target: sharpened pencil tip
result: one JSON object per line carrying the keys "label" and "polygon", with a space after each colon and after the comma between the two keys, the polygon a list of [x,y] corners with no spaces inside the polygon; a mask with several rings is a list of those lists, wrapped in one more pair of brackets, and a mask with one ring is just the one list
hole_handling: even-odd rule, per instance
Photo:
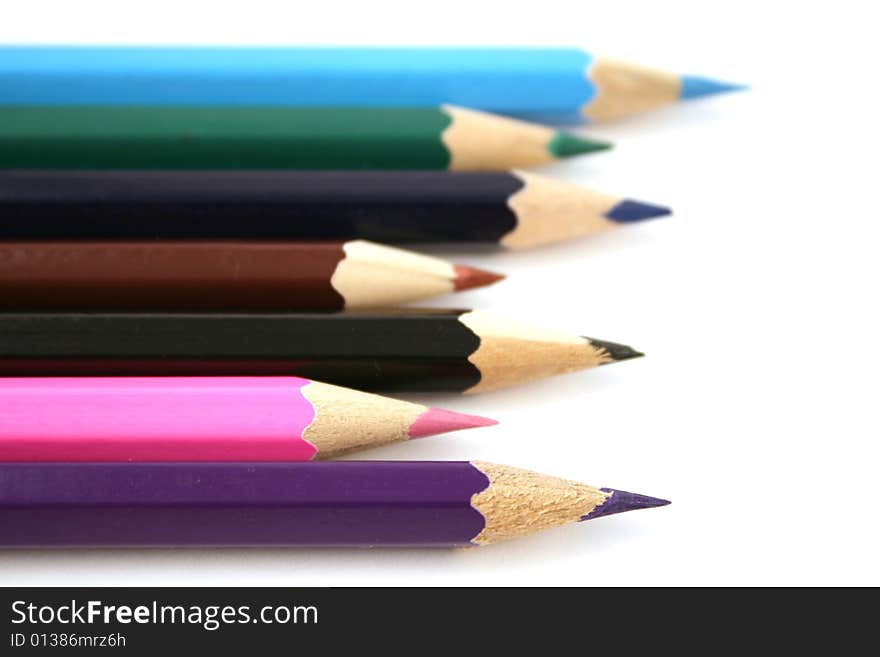
{"label": "sharpened pencil tip", "polygon": [[559,131],[554,136],[547,146],[548,151],[557,158],[563,158],[586,153],[602,151],[610,149],[613,145],[609,142],[581,137],[573,134]]}
{"label": "sharpened pencil tip", "polygon": [[458,291],[487,286],[507,278],[505,275],[473,267],[462,265],[454,265],[455,274],[454,285]]}
{"label": "sharpened pencil tip", "polygon": [[585,339],[593,346],[604,351],[612,360],[608,362],[615,362],[627,360],[635,358],[643,357],[645,354],[636,350],[630,346],[608,341],[600,340],[584,336]]}
{"label": "sharpened pencil tip", "polygon": [[430,407],[419,416],[409,429],[409,438],[420,438],[448,432],[480,427],[491,426],[498,424],[496,420],[480,416],[459,413],[439,408]]}
{"label": "sharpened pencil tip", "polygon": [[624,199],[615,205],[610,211],[606,213],[605,217],[613,221],[620,223],[630,223],[663,216],[667,216],[672,213],[671,209],[667,207],[629,199]]}
{"label": "sharpened pencil tip", "polygon": [[680,97],[683,99],[693,99],[718,94],[738,91],[746,89],[746,85],[725,82],[708,78],[697,76],[687,76],[682,76],[682,84]]}
{"label": "sharpened pencil tip", "polygon": [[593,519],[604,516],[636,510],[668,505],[671,501],[609,488],[601,488],[600,490],[610,494],[605,502],[580,519],[581,521]]}

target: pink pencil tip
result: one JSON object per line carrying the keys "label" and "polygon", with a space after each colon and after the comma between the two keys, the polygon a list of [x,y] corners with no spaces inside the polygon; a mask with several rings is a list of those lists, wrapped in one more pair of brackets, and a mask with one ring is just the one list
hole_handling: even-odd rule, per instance
{"label": "pink pencil tip", "polygon": [[495,420],[480,416],[464,414],[438,408],[431,407],[422,413],[410,427],[409,434],[410,438],[419,438],[453,431],[494,425],[499,423]]}

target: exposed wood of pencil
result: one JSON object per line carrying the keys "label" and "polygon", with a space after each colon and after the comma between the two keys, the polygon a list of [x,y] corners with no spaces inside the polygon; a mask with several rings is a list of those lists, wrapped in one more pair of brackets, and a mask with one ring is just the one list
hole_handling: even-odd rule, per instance
{"label": "exposed wood of pencil", "polygon": [[[443,109],[452,119],[450,126],[443,132],[442,139],[450,154],[450,171],[494,171],[545,164],[555,161],[559,157],[553,144],[564,134],[542,125],[444,104]],[[581,141],[582,152],[601,149],[596,142]],[[564,139],[574,142],[577,138],[565,134]]]}
{"label": "exposed wood of pencil", "polygon": [[490,284],[502,279],[501,275],[471,267],[456,265],[440,259],[397,248],[377,244],[362,240],[346,242],[343,247],[346,257],[339,262],[330,282],[344,299],[346,309],[353,309],[396,305]]}
{"label": "exposed wood of pencil", "polygon": [[399,249],[359,240],[344,243],[326,242],[60,242],[0,242],[0,308],[25,310],[104,309],[264,310],[277,309],[329,310],[392,306],[491,283],[502,278],[496,274]]}
{"label": "exposed wood of pencil", "polygon": [[628,353],[619,353],[617,360],[602,344],[574,334],[527,323],[514,321],[481,311],[471,311],[460,315],[460,321],[480,338],[479,348],[467,358],[481,373],[480,382],[468,389],[467,393],[483,392],[590,368],[641,355],[630,348]]}
{"label": "exposed wood of pencil", "polygon": [[480,534],[473,539],[476,544],[484,545],[531,534],[547,529],[577,522],[586,517],[610,497],[611,493],[580,483],[521,469],[479,461],[472,463],[490,479],[490,486],[473,497],[472,504],[485,517],[486,523]]}
{"label": "exposed wood of pencil", "polygon": [[427,410],[427,406],[323,383],[314,380],[302,389],[303,396],[311,402],[315,410],[315,418],[305,430],[302,437],[318,449],[317,458],[330,458],[343,453],[411,439],[410,429]]}
{"label": "exposed wood of pencil", "polygon": [[508,202],[517,219],[517,226],[501,239],[501,245],[513,249],[528,248],[589,234],[597,234],[618,227],[619,223],[609,218],[609,213],[621,202],[621,198],[550,178],[521,171],[513,172],[523,183],[522,189],[513,195]]}
{"label": "exposed wood of pencil", "polygon": [[496,424],[493,420],[465,414],[446,412],[423,405],[318,382],[313,382],[301,390],[304,396],[312,403],[315,410],[315,418],[303,433],[303,438],[318,449],[317,459],[330,458],[361,449],[370,448],[436,433],[440,430],[447,431]]}
{"label": "exposed wood of pencil", "polygon": [[680,76],[661,70],[612,59],[601,58],[594,61],[589,69],[588,73],[596,86],[596,97],[582,107],[583,116],[592,121],[602,121],[615,119],[677,103],[681,95],[682,81]]}
{"label": "exposed wood of pencil", "polygon": [[316,447],[318,458],[328,458],[359,449],[402,441],[410,439],[410,428],[426,410],[426,406],[318,382],[314,382],[303,389],[303,394],[312,404],[315,410],[315,418],[303,433],[303,438]]}

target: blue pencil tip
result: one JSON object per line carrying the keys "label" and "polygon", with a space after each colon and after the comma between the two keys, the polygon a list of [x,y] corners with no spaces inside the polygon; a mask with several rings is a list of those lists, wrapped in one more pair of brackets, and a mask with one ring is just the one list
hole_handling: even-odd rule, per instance
{"label": "blue pencil tip", "polygon": [[581,518],[582,521],[629,511],[668,505],[670,502],[666,500],[609,488],[602,488],[601,491],[612,494],[604,503],[597,507],[591,512]]}
{"label": "blue pencil tip", "polygon": [[647,219],[670,215],[672,210],[666,207],[628,199],[624,199],[608,211],[604,217],[619,223],[627,223],[641,221]]}
{"label": "blue pencil tip", "polygon": [[738,91],[746,89],[746,85],[725,82],[708,78],[696,76],[688,76],[686,75],[682,77],[682,87],[680,97],[683,99],[691,99],[723,93]]}

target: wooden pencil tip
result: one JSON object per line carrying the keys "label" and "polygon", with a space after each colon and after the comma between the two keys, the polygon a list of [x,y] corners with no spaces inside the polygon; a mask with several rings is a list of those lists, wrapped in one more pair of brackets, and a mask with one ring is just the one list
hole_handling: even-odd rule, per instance
{"label": "wooden pencil tip", "polygon": [[602,488],[601,491],[609,494],[604,503],[598,506],[579,520],[584,521],[604,516],[636,510],[664,506],[672,503],[667,500],[610,488]]}
{"label": "wooden pencil tip", "polygon": [[608,357],[601,363],[602,365],[635,358],[644,357],[645,354],[629,346],[608,341],[600,340],[584,336],[585,339],[589,341],[590,345],[601,351],[601,354]]}
{"label": "wooden pencil tip", "polygon": [[454,282],[455,290],[458,291],[487,286],[504,279],[506,276],[501,274],[469,266],[454,264],[455,277]]}
{"label": "wooden pencil tip", "polygon": [[419,416],[409,429],[409,438],[420,438],[448,432],[480,427],[491,426],[498,424],[496,420],[480,416],[459,413],[439,408],[430,407]]}

